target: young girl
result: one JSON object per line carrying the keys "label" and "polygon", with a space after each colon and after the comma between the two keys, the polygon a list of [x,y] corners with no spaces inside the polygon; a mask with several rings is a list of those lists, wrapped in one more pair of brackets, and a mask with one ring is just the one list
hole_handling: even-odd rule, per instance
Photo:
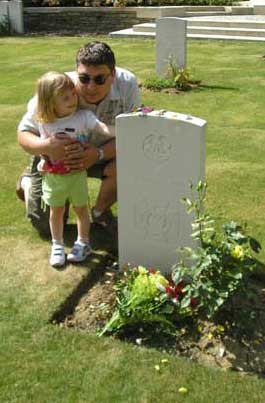
{"label": "young girl", "polygon": [[[77,223],[78,237],[71,252],[67,256],[67,260],[71,262],[79,262],[84,261],[91,252],[91,248],[89,242],[89,237],[90,223],[87,206],[88,202],[88,192],[86,171],[72,173],[64,166],[63,161],[51,161],[46,158],[45,163],[41,163],[41,170],[45,172],[42,186],[44,202],[50,206],[50,227],[52,238],[52,246],[50,260],[51,267],[62,267],[65,263],[65,255],[63,237],[63,220],[65,205],[67,200],[72,204],[77,217]],[[109,129],[104,123],[100,122],[92,112],[85,110],[77,110],[78,100],[74,84],[67,75],[55,72],[48,72],[39,79],[37,85],[37,117],[39,124],[39,130],[41,138],[46,138],[54,135],[69,136],[82,143],[85,140],[92,142],[92,138],[96,139],[97,136],[113,136]]]}

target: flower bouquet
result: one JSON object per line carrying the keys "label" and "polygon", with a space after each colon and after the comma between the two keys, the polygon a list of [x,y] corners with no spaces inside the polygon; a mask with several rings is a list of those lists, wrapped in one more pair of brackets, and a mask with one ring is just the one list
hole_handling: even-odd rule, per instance
{"label": "flower bouquet", "polygon": [[187,267],[182,260],[172,267],[171,276],[167,278],[161,274],[159,270],[152,268],[148,269],[141,266],[133,268],[125,267],[123,275],[116,285],[116,305],[114,313],[99,335],[118,332],[130,325],[159,324],[167,331],[175,331],[179,322],[188,317],[195,318],[199,315],[210,318],[217,313],[221,306],[237,292],[244,287],[248,273],[256,267],[256,261],[252,256],[252,252],[259,252],[261,245],[253,238],[246,235],[244,230],[239,225],[232,221],[225,224],[220,232],[215,229],[214,220],[208,215],[203,213],[202,208],[206,193],[206,184],[199,182],[196,188],[197,197],[192,200],[186,198],[182,200],[187,205],[187,212],[195,214],[192,226],[192,236],[197,242],[197,248],[181,248],[188,256],[191,264]]}

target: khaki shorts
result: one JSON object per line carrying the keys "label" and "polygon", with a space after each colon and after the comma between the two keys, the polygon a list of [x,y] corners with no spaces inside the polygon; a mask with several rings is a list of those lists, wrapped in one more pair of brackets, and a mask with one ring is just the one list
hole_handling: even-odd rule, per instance
{"label": "khaki shorts", "polygon": [[52,174],[48,173],[44,175],[42,185],[43,199],[45,203],[51,207],[60,207],[64,206],[67,200],[75,207],[87,205],[88,201],[88,194],[87,175],[86,171],[75,173],[71,173],[66,175]]}

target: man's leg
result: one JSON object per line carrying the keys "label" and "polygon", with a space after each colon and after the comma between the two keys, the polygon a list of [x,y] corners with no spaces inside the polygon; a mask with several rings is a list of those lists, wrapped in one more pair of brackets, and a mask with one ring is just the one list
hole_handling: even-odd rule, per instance
{"label": "man's leg", "polygon": [[50,237],[49,216],[49,206],[46,206],[42,200],[42,177],[37,170],[37,165],[39,161],[39,157],[33,157],[31,165],[31,174],[30,178],[31,180],[31,184],[28,195],[28,201],[25,197],[26,210],[27,216],[30,220],[32,224],[37,230],[41,236],[46,237]]}
{"label": "man's leg", "polygon": [[98,211],[103,213],[111,207],[117,200],[117,192],[116,169],[116,161],[112,159],[105,167],[103,171],[103,176],[99,192],[94,208]]}
{"label": "man's leg", "polygon": [[103,227],[107,227],[109,224],[113,224],[113,218],[110,208],[117,200],[117,194],[116,171],[116,160],[112,160],[102,163],[96,164],[92,167],[87,170],[88,177],[97,178],[102,180],[98,196],[95,205],[92,209],[91,213],[93,222]]}

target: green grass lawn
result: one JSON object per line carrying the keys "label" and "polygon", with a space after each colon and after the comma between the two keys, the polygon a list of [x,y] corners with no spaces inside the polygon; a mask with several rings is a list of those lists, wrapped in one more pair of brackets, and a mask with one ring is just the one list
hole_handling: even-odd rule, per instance
{"label": "green grass lawn", "polygon": [[[80,267],[69,266],[64,272],[53,271],[48,265],[49,243],[39,238],[26,219],[23,204],[16,199],[14,190],[17,177],[27,163],[29,157],[18,147],[16,139],[16,127],[28,100],[34,92],[36,79],[47,70],[68,71],[74,69],[74,60],[77,49],[91,38],[74,37],[20,38],[0,38],[0,157],[1,163],[0,178],[1,182],[0,205],[1,268],[0,273],[0,402],[69,403],[81,402],[116,403],[120,402],[151,403],[159,402],[218,403],[238,402],[245,403],[265,403],[265,380],[203,367],[187,360],[169,356],[158,351],[135,347],[109,338],[98,339],[95,335],[60,328],[49,323],[51,316],[78,285],[99,263],[95,259]],[[209,185],[207,208],[220,224],[228,219],[248,223],[248,231],[264,245],[265,237],[265,180],[264,157],[265,152],[264,125],[265,62],[262,58],[265,46],[261,43],[188,41],[188,67],[195,79],[201,79],[204,86],[198,90],[179,95],[173,95],[144,92],[142,98],[144,104],[159,109],[164,109],[190,114],[208,120],[206,165],[207,181]],[[150,40],[116,40],[105,37],[116,53],[118,64],[133,71],[143,81],[154,72],[154,42]],[[153,368],[164,358],[169,358],[169,363],[158,372]],[[90,183],[92,201],[99,184]],[[188,388],[188,394],[182,395],[177,391],[182,386]],[[258,259],[263,263],[265,256],[264,250]]]}

